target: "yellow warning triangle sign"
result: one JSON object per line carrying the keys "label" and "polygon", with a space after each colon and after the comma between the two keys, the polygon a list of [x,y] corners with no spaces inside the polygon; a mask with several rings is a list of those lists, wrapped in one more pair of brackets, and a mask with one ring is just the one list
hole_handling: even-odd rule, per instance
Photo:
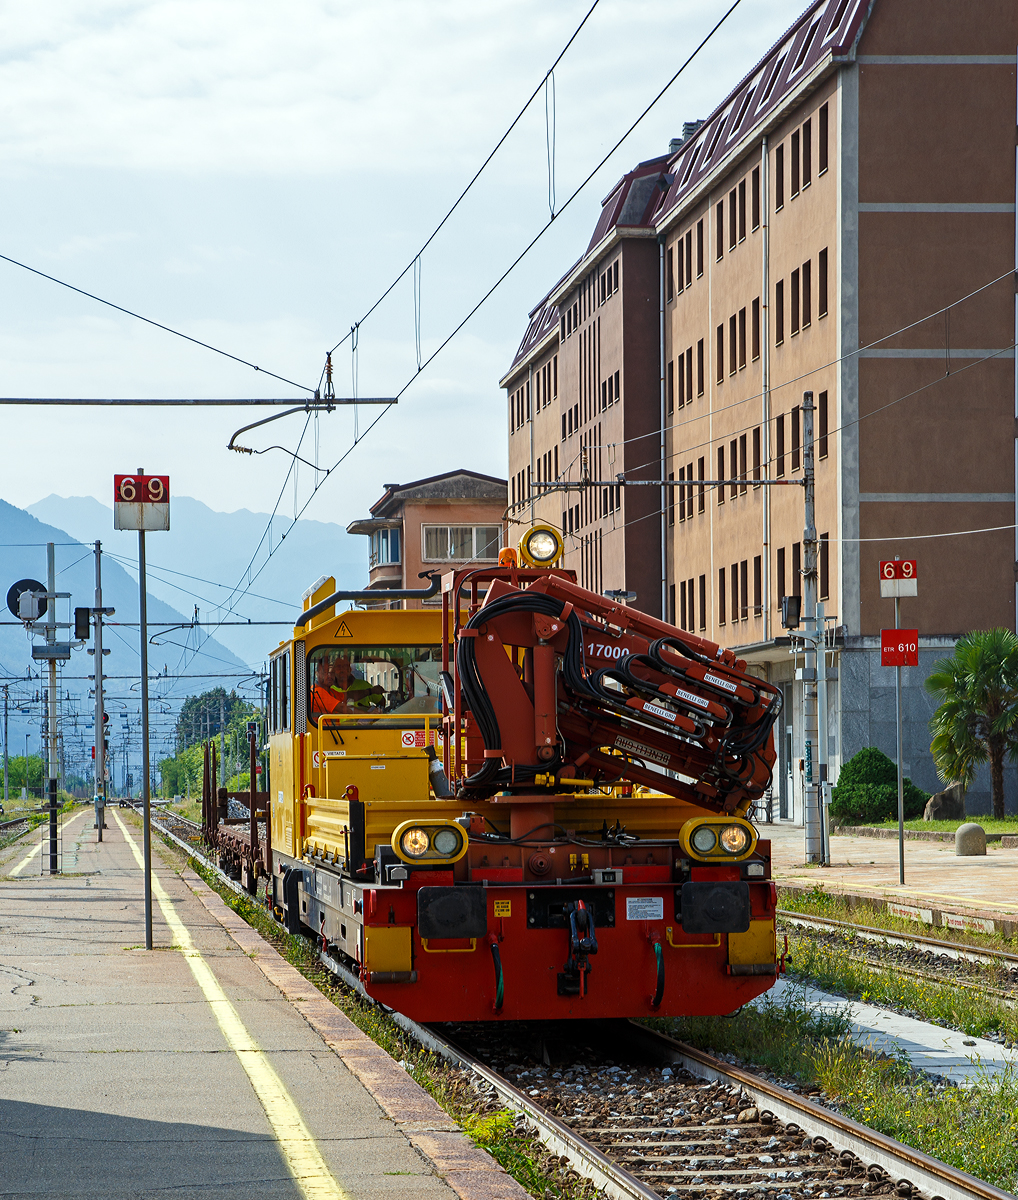
{"label": "yellow warning triangle sign", "polygon": [[336,638],[352,638],[353,634],[344,619],[341,623],[335,635]]}

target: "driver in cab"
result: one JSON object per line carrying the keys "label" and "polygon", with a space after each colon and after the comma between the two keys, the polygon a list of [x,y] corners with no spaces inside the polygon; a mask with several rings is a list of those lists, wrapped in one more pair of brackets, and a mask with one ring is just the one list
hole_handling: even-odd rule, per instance
{"label": "driver in cab", "polygon": [[377,710],[384,706],[385,692],[379,685],[371,684],[355,675],[351,665],[343,656],[330,661],[328,657],[324,657],[317,663],[315,684],[312,694],[312,706],[315,711],[327,713],[340,712],[367,712]]}

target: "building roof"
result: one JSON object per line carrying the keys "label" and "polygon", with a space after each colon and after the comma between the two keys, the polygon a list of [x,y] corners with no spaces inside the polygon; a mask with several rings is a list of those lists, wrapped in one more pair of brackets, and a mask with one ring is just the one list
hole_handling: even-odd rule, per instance
{"label": "building roof", "polygon": [[846,58],[853,49],[874,0],[815,0],[748,74],[738,84],[695,133],[682,144],[668,165],[675,179],[654,216],[658,224],[686,198],[739,143],[752,136],[782,104],[786,97],[821,66]]}
{"label": "building roof", "polygon": [[[738,144],[752,137],[782,106],[787,97],[819,69],[851,55],[874,0],[815,0],[674,154],[647,160],[622,177],[602,202],[601,213],[583,257],[574,263],[531,313],[526,333],[500,386],[505,386],[513,374],[559,326],[559,307],[553,302],[571,276],[587,265],[587,260],[608,249],[626,231],[653,232],[670,217]],[[663,191],[657,181],[666,180],[670,185]]]}
{"label": "building roof", "polygon": [[461,499],[497,501],[505,505],[508,484],[506,480],[465,469],[457,469],[445,473],[402,484],[386,484],[384,494],[369,509],[375,520],[396,516],[401,505],[410,500],[430,500],[437,501]]}

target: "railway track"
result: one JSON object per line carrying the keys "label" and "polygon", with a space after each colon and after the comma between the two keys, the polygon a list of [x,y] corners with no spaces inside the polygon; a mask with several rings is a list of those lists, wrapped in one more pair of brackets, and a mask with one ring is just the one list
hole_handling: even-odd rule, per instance
{"label": "railway track", "polygon": [[[754,1200],[823,1200],[827,1197],[896,1197],[900,1200],[1007,1200],[1009,1194],[745,1071],[631,1021],[550,1023],[543,1027],[498,1025],[422,1026],[394,1012],[391,1018],[420,1043],[470,1075],[475,1090],[486,1105],[515,1110],[520,1132],[532,1130],[560,1161],[614,1200],[693,1200],[732,1196]],[[221,873],[204,853],[197,824],[172,814],[153,815],[154,827],[208,868]],[[361,992],[358,976],[344,963],[323,950],[321,961],[354,991]],[[226,884],[243,896],[249,893],[224,876]]]}

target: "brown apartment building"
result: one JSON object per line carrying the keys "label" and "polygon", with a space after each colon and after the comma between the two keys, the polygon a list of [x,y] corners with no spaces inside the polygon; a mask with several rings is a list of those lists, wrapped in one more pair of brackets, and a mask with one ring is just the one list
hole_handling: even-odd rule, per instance
{"label": "brown apartment building", "polygon": [[410,608],[442,604],[441,592],[430,598],[385,602],[385,592],[394,589],[423,589],[429,585],[421,573],[461,569],[469,563],[494,564],[502,547],[507,488],[505,480],[462,469],[402,484],[385,484],[383,495],[370,507],[370,517],[356,520],[347,525],[347,532],[369,537],[369,588],[379,592],[380,606]]}
{"label": "brown apartment building", "polygon": [[[905,769],[927,791],[939,786],[928,749],[932,706],[921,685],[931,666],[965,630],[1015,624],[1015,132],[1018,5],[1008,0],[818,0],[659,169],[667,185],[643,219],[644,245],[658,256],[658,304],[642,320],[665,331],[658,372],[664,453],[647,437],[642,461],[658,476],[684,483],[658,511],[664,542],[663,604],[674,622],[734,648],[785,690],[786,711],[775,790],[775,815],[802,820],[802,686],[792,683],[798,659],[780,622],[780,597],[802,592],[803,491],[763,481],[802,479],[804,390],[814,394],[817,531],[821,539],[818,586],[831,626],[828,747],[835,779],[839,763],[867,744],[894,754],[894,671],[879,665],[879,631],[893,624],[893,602],[879,598],[877,562],[896,555],[918,561],[919,597],[902,600],[902,624],[920,631],[920,666],[904,671]],[[970,812],[989,810],[989,785],[978,779],[969,796]],[[1009,812],[1018,790],[1008,779]]]}

